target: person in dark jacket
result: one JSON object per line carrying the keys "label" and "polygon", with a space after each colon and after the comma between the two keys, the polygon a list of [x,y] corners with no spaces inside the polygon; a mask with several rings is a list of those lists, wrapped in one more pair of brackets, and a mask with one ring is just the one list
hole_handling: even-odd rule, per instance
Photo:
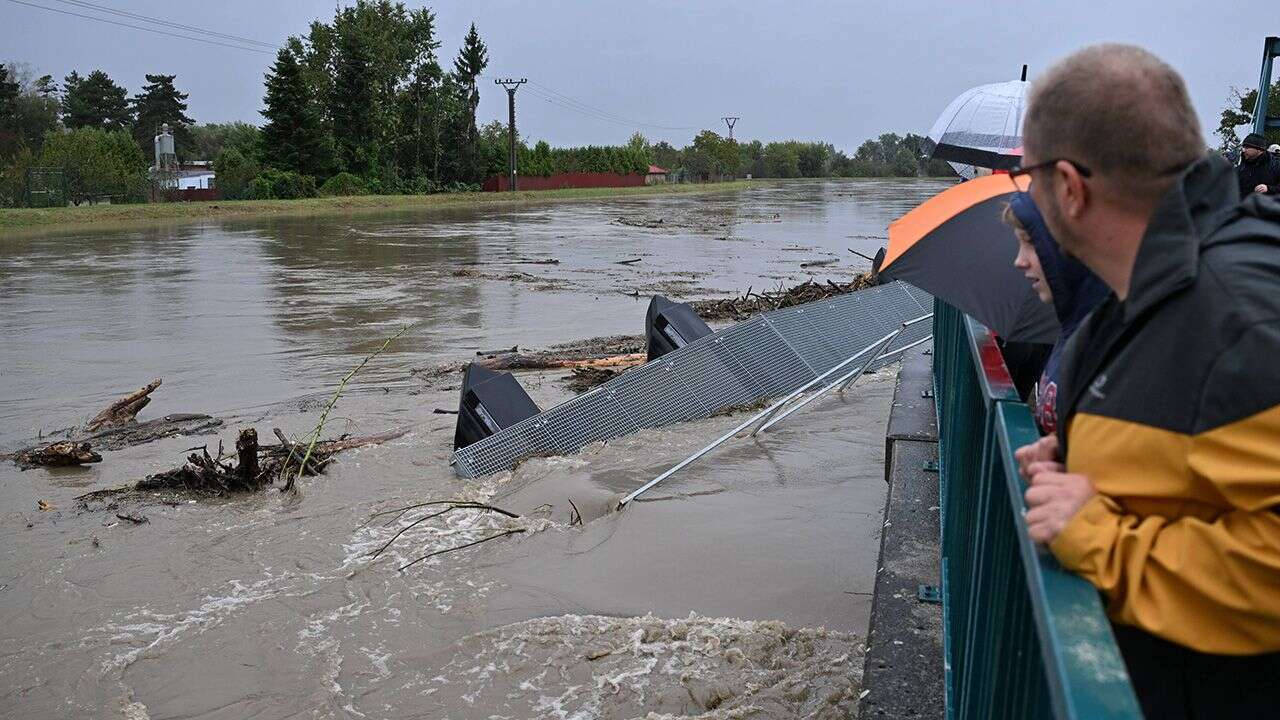
{"label": "person in dark jacket", "polygon": [[1017,450],[1020,473],[1029,480],[1024,517],[1030,539],[1045,544],[1063,567],[1087,579],[1105,596],[1113,630],[1146,718],[1275,717],[1280,660],[1280,327],[1280,199],[1255,193],[1241,202],[1235,170],[1221,157],[1205,156],[1199,123],[1184,82],[1172,68],[1141,48],[1103,44],[1082,50],[1044,72],[1032,89],[1024,121],[1025,161],[1035,202],[1062,248],[1097,274],[1113,291],[1077,329],[1062,356],[1059,433]]}
{"label": "person in dark jacket", "polygon": [[1250,133],[1242,143],[1241,160],[1237,169],[1239,190],[1242,199],[1252,193],[1273,194],[1280,194],[1280,157],[1267,151],[1265,138],[1259,133]]}
{"label": "person in dark jacket", "polygon": [[1061,327],[1061,333],[1052,347],[1029,402],[1042,433],[1050,436],[1057,432],[1057,400],[1060,381],[1060,362],[1064,347],[1078,326],[1110,292],[1105,283],[1080,262],[1063,254],[1048,229],[1029,193],[1020,192],[1013,196],[1008,209],[1020,249],[1014,264],[1032,280],[1040,301],[1053,305]]}

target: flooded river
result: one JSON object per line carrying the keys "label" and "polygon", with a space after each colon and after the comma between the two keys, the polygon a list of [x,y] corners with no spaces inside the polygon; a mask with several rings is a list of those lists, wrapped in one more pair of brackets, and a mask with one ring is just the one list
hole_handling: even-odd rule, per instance
{"label": "flooded river", "polygon": [[[622,513],[608,513],[611,500],[661,471],[737,422],[727,416],[641,433],[478,481],[459,481],[448,466],[454,418],[458,376],[415,372],[502,346],[541,347],[591,336],[641,333],[648,293],[687,299],[724,296],[805,279],[845,279],[868,266],[845,248],[874,253],[890,221],[945,185],[927,181],[790,182],[720,194],[162,227],[0,239],[0,453],[84,421],[113,399],[159,376],[165,381],[139,419],[184,412],[206,412],[225,421],[218,435],[170,438],[115,452],[88,468],[20,471],[5,461],[0,470],[0,717],[245,718],[842,717],[855,706],[884,493],[881,463],[892,376],[883,371],[848,396],[818,402],[760,440],[731,443]],[[326,435],[411,431],[389,444],[344,453],[325,474],[302,480],[299,492],[139,506],[145,525],[78,508],[75,497],[175,467],[191,446],[233,442],[241,426],[300,435],[310,429],[342,375],[406,324],[413,326],[358,376],[331,415]],[[429,507],[372,518],[375,513],[446,497],[484,500],[523,517],[461,509],[410,527]],[[521,374],[521,380],[544,409],[570,396],[561,373]],[[396,570],[416,557],[515,529],[524,532]],[[838,263],[801,269],[801,263],[834,258]],[[375,561],[369,555],[407,528]]]}

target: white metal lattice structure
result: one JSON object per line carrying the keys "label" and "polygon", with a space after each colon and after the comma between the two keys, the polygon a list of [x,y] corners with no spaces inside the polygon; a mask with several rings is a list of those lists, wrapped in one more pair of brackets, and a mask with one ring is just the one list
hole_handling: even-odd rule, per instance
{"label": "white metal lattice structure", "polygon": [[[479,477],[510,469],[526,456],[572,454],[593,442],[615,438],[641,430],[709,416],[725,409],[787,395],[846,361],[851,354],[902,327],[902,323],[932,311],[932,297],[911,285],[895,282],[816,302],[766,313],[718,331],[644,365],[630,370],[593,390],[455,452],[452,463],[461,477]],[[878,364],[891,362],[897,351],[929,334],[928,323],[908,327],[896,336]]]}

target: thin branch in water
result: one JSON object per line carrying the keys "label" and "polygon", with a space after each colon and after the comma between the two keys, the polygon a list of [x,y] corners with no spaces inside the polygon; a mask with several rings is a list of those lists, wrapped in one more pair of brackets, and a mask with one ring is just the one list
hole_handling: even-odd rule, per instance
{"label": "thin branch in water", "polygon": [[448,513],[458,508],[454,505],[443,510],[426,515],[418,519],[407,525],[390,538],[384,545],[368,555],[371,559],[375,559],[407,531],[421,523]]}
{"label": "thin branch in water", "polygon": [[391,342],[397,339],[413,326],[407,324],[391,337],[387,338],[379,348],[371,354],[367,356],[341,380],[336,391],[322,412],[316,427],[312,432],[296,476],[291,476],[282,490],[286,492],[292,490],[295,482],[301,479],[310,460],[316,443],[320,437],[329,414],[343,392],[347,384],[368,362],[382,353],[389,346]]}
{"label": "thin branch in water", "polygon": [[[397,539],[409,529],[427,520],[432,519],[459,509],[477,509],[495,512],[517,519],[519,516],[501,509],[483,503],[469,502],[458,502],[443,510],[427,515],[414,521],[399,531],[383,546],[373,553],[370,557],[375,558],[388,548]],[[402,513],[396,519],[403,515]]]}
{"label": "thin branch in water", "polygon": [[453,505],[461,507],[484,509],[496,512],[510,518],[519,518],[520,515],[495,506],[477,502],[454,500],[442,500],[414,504],[401,508],[397,508],[379,512],[370,516],[360,527],[367,526],[373,519],[390,514],[399,513],[396,517],[386,522],[384,526],[392,524],[409,511],[418,508],[439,505]]}
{"label": "thin branch in water", "polygon": [[406,506],[378,512],[370,516],[360,527],[366,526],[374,519],[383,516],[395,513],[399,513],[396,517],[388,521],[384,525],[389,525],[395,522],[406,513],[411,510],[423,507],[438,505],[456,504],[460,501],[450,500],[440,500],[413,504]]}
{"label": "thin branch in water", "polygon": [[398,571],[403,571],[416,564],[435,556],[472,547],[492,540],[511,535],[526,532],[525,528],[518,528],[499,533],[468,543],[454,547],[436,551],[429,553],[414,560],[399,568]]}
{"label": "thin branch in water", "polygon": [[575,523],[575,515],[576,517],[576,524],[582,524],[582,516],[580,511],[572,500],[572,498],[567,498],[573,510],[573,514],[570,519],[570,526],[572,527]]}

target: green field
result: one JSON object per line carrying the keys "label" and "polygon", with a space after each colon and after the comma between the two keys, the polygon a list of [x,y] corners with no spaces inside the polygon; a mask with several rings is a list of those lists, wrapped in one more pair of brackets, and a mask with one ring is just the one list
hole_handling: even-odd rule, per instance
{"label": "green field", "polygon": [[708,184],[664,185],[618,188],[577,188],[541,191],[439,194],[435,195],[390,195],[335,197],[292,200],[260,200],[82,206],[78,207],[0,209],[0,229],[14,230],[114,226],[161,221],[174,222],[193,222],[210,220],[335,215],[395,210],[495,206],[523,203],[732,191],[752,187],[751,180]]}

